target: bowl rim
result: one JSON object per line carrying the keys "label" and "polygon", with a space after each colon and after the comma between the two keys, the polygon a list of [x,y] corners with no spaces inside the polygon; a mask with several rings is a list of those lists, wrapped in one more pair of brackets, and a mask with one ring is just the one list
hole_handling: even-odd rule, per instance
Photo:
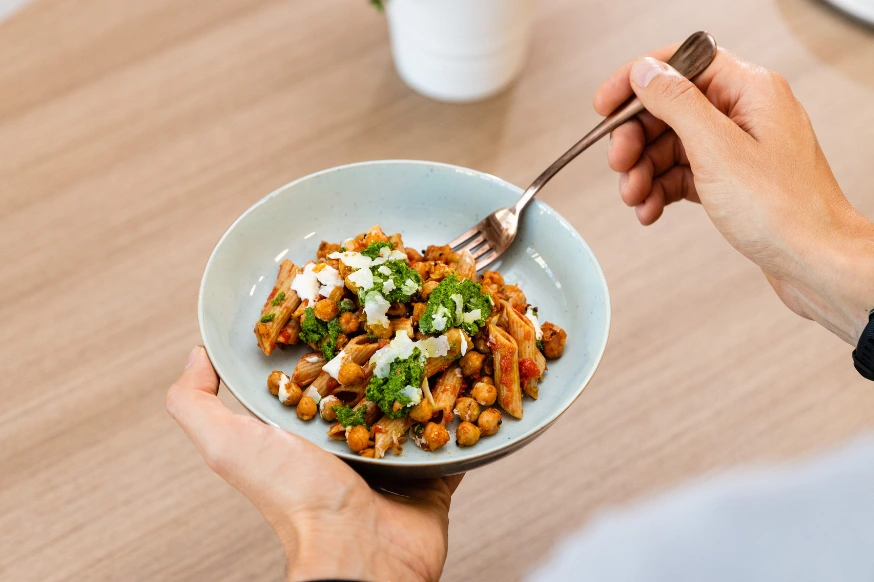
{"label": "bowl rim", "polygon": [[[577,230],[560,214],[543,201],[535,199],[534,204],[546,208],[565,226],[585,249],[593,261],[604,294],[605,312],[603,340],[597,350],[597,356],[591,370],[582,381],[566,406],[550,412],[546,419],[530,427],[521,435],[504,443],[496,449],[445,459],[441,456],[433,460],[397,463],[363,457],[342,451],[331,451],[315,443],[321,449],[346,461],[382,467],[436,467],[467,463],[494,455],[516,444],[527,442],[555,423],[577,400],[591,381],[602,362],[608,341],[611,324],[612,308],[608,284],[597,257]],[[499,183],[522,195],[523,189],[499,177],[477,170],[452,164],[422,160],[400,159],[386,159],[350,163],[332,167],[300,177],[274,190],[250,206],[232,222],[216,243],[205,265],[198,293],[198,323],[203,345],[220,380],[239,403],[252,415],[266,424],[282,429],[276,423],[254,411],[243,395],[239,394],[225,379],[222,367],[215,359],[205,330],[204,309],[204,298],[206,279],[219,249],[236,226],[264,203],[302,182],[333,172],[357,167],[374,166],[411,165],[426,167],[436,167],[474,175]]]}

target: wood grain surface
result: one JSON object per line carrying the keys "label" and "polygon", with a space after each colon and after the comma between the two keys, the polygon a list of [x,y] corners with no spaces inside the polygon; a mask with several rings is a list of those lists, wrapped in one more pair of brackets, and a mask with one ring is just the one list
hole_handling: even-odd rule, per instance
{"label": "wood grain surface", "polygon": [[[524,185],[598,120],[590,105],[595,87],[614,67],[635,56],[704,28],[737,54],[786,75],[809,112],[834,171],[853,204],[874,218],[871,145],[874,141],[874,33],[811,0],[651,1],[538,0],[532,49],[520,82],[500,97],[467,106],[428,101],[403,85],[392,69],[385,20],[362,0],[86,0],[40,0],[0,25],[0,490],[0,580],[281,580],[285,563],[277,539],[245,499],[211,473],[163,409],[164,394],[199,338],[195,300],[203,266],[213,245],[235,217],[266,193],[300,176],[338,164],[380,158],[418,158],[470,166]],[[874,390],[851,369],[849,346],[784,309],[758,270],[728,247],[694,204],[677,205],[655,226],[643,229],[618,199],[616,177],[605,164],[606,144],[600,144],[561,173],[541,194],[583,234],[601,261],[613,295],[613,329],[603,365],[584,395],[548,433],[517,454],[467,476],[454,499],[445,580],[518,580],[565,535],[605,508],[621,506],[702,474],[741,465],[782,460],[820,449],[874,427]]]}

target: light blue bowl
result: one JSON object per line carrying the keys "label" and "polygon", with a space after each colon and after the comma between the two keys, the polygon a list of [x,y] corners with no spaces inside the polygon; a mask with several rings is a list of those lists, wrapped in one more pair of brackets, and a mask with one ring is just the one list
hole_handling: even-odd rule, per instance
{"label": "light blue bowl", "polygon": [[239,217],[219,240],[206,265],[199,296],[199,321],[204,344],[221,379],[243,406],[263,421],[300,435],[362,470],[401,478],[425,478],[459,473],[490,463],[524,446],[549,427],[579,396],[599,366],[606,345],[610,322],[609,294],[602,270],[587,244],[571,225],[548,206],[536,200],[524,213],[518,237],[512,247],[493,268],[501,271],[507,283],[518,283],[531,303],[539,307],[540,320],[555,322],[567,331],[568,339],[562,359],[548,361],[548,371],[540,386],[540,399],[523,398],[524,418],[518,421],[506,415],[498,434],[482,438],[474,447],[460,448],[453,441],[435,453],[422,451],[409,440],[399,457],[390,453],[380,460],[362,458],[350,452],[345,443],[331,440],[325,435],[329,425],[318,418],[305,422],[297,419],[294,408],[282,405],[266,388],[266,377],[276,368],[290,373],[307,347],[275,352],[268,358],[257,348],[253,326],[274,283],[280,260],[287,258],[300,265],[313,258],[321,240],[339,242],[379,223],[387,233],[401,232],[405,243],[419,249],[449,241],[496,209],[515,202],[523,190],[496,177],[465,168],[431,162],[392,160],[353,164],[330,169],[296,180],[263,198]]}

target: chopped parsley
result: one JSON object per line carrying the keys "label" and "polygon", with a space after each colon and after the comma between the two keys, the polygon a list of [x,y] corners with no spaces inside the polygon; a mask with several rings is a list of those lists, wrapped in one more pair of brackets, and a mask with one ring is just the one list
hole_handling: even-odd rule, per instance
{"label": "chopped parsley", "polygon": [[274,313],[272,313],[261,317],[260,322],[263,323],[268,323],[272,321],[275,317],[277,315]]}
{"label": "chopped parsley", "polygon": [[[410,410],[406,405],[411,404],[411,400],[402,393],[407,386],[417,387],[421,385],[424,374],[424,359],[420,350],[416,348],[408,358],[395,360],[390,365],[389,373],[386,378],[380,378],[375,375],[371,378],[365,393],[366,399],[376,403],[389,419],[394,419],[405,417]],[[394,402],[398,402],[404,406],[398,410],[394,410]]]}
{"label": "chopped parsley", "polygon": [[390,250],[393,250],[394,247],[392,243],[387,241],[382,241],[378,242],[372,243],[365,248],[361,253],[363,255],[368,257],[372,259],[376,259],[379,255],[381,249],[386,247]]}
{"label": "chopped parsley", "polygon": [[[459,281],[454,274],[447,277],[433,290],[428,299],[427,306],[419,321],[419,329],[425,333],[441,333],[452,327],[461,327],[468,335],[473,336],[492,313],[492,300],[490,295],[483,293],[481,285],[467,279]],[[445,320],[444,326],[440,328],[439,324],[435,324],[435,314],[438,321]],[[479,309],[479,317],[473,318],[470,314]]]}
{"label": "chopped parsley", "polygon": [[536,345],[537,349],[543,352],[544,348],[543,345],[542,340],[536,340]]}
{"label": "chopped parsley", "polygon": [[355,311],[355,306],[353,301],[348,298],[344,298],[339,302],[340,314],[351,312]]}
{"label": "chopped parsley", "polygon": [[353,426],[362,425],[366,426],[365,418],[366,408],[362,406],[357,412],[349,406],[344,405],[342,406],[335,406],[334,409],[336,412],[338,422],[343,426],[348,428]]}
{"label": "chopped parsley", "polygon": [[274,306],[278,306],[286,297],[286,293],[281,291],[271,303]]}
{"label": "chopped parsley", "polygon": [[337,352],[336,345],[337,338],[341,332],[341,327],[338,318],[335,318],[326,323],[318,319],[315,315],[313,308],[309,307],[305,309],[305,316],[301,326],[300,339],[306,343],[314,345],[318,344],[323,353],[325,359],[329,361],[335,357]]}

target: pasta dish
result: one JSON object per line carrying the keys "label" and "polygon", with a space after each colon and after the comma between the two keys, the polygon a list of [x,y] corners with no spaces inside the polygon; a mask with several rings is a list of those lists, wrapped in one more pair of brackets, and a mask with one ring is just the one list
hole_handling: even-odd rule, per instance
{"label": "pasta dish", "polygon": [[267,388],[286,406],[295,407],[298,418],[307,422],[317,416],[329,423],[327,437],[345,441],[352,451],[364,457],[381,458],[390,450],[399,455],[408,436],[423,450],[434,451],[446,446],[454,429],[456,446],[468,447],[499,431],[504,414],[519,420],[523,415],[523,394],[536,400],[548,359],[561,357],[567,335],[561,327],[545,321],[541,326],[537,308],[529,304],[523,291],[517,285],[507,284],[498,272],[485,270],[480,278],[470,251],[454,252],[447,246],[430,246],[422,252],[404,246],[401,234],[386,235],[378,225],[366,232],[339,244],[322,242],[314,260],[299,267],[286,258],[280,265],[276,282],[264,305],[254,331],[260,348],[266,356],[286,346],[305,343],[313,350],[302,357],[290,374],[275,369],[267,379]]}

